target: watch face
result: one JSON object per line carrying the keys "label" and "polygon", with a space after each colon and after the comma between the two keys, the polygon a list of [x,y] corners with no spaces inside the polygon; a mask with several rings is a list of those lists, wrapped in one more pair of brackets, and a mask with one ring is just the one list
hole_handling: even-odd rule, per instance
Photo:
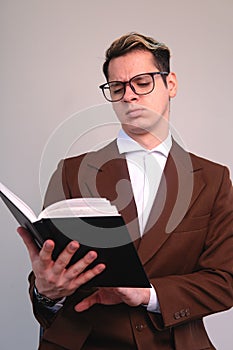
{"label": "watch face", "polygon": [[34,293],[38,303],[42,304],[46,306],[51,307],[55,305],[57,301],[58,300],[53,300],[41,294],[37,291],[36,286],[34,289]]}
{"label": "watch face", "polygon": [[38,299],[38,303],[39,301],[40,303],[50,307],[54,306],[56,303],[57,302],[53,300],[46,297],[42,297]]}

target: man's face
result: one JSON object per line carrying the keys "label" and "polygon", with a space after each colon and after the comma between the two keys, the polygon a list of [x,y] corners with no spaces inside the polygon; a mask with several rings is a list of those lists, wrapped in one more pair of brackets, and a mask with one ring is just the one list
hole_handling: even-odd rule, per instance
{"label": "man's face", "polygon": [[[170,73],[167,77],[167,88],[165,85],[161,75],[155,75],[155,88],[150,94],[144,95],[138,95],[134,93],[128,83],[126,86],[126,91],[123,99],[118,102],[113,102],[113,108],[126,133],[132,137],[139,135],[154,134],[155,138],[160,133],[159,129],[164,125],[168,126],[169,114],[169,99],[175,96],[177,85],[175,73]],[[126,55],[114,58],[110,61],[108,71],[109,77],[109,81],[120,81],[124,82],[139,74],[159,71],[155,64],[152,52],[136,50],[128,53]]]}

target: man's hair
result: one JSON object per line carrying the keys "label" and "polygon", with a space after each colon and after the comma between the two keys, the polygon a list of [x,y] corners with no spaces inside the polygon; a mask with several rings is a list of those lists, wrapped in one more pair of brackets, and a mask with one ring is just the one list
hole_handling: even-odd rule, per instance
{"label": "man's hair", "polygon": [[132,32],[133,33],[126,34],[115,40],[107,50],[105,56],[105,61],[103,65],[103,73],[108,81],[108,72],[109,62],[114,58],[122,56],[130,52],[138,50],[145,51],[149,51],[153,54],[156,67],[161,71],[170,72],[170,51],[168,47],[164,44],[155,40],[151,37],[148,37],[138,33]]}

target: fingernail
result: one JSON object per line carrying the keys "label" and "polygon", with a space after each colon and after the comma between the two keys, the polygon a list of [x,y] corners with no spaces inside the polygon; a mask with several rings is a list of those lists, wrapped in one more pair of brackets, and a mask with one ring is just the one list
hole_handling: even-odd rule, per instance
{"label": "fingernail", "polygon": [[49,242],[45,242],[45,248],[46,248],[50,249],[51,247],[51,243]]}
{"label": "fingernail", "polygon": [[72,242],[70,245],[70,249],[73,251],[74,251],[78,248],[77,244]]}
{"label": "fingernail", "polygon": [[91,250],[88,254],[89,258],[91,259],[95,259],[97,256],[96,252],[92,251]]}
{"label": "fingernail", "polygon": [[105,265],[101,264],[102,265],[98,265],[98,271],[101,272],[105,269]]}

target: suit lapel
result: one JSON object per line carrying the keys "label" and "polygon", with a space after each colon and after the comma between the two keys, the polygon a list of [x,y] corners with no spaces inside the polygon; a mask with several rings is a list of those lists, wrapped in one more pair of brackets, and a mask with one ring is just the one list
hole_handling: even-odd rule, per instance
{"label": "suit lapel", "polygon": [[174,142],[166,164],[158,192],[156,197],[141,241],[138,249],[138,253],[143,264],[144,264],[152,258],[169,238],[173,231],[178,225],[193,205],[203,189],[205,185],[202,176],[202,170],[197,166],[193,166],[189,153],[185,151]]}

